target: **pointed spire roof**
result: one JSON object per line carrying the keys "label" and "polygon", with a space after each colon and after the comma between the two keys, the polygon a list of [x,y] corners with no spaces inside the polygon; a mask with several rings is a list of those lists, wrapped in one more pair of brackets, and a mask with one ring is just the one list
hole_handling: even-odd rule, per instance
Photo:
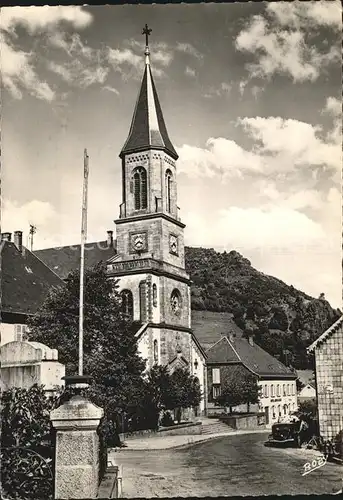
{"label": "pointed spire roof", "polygon": [[146,24],[143,32],[146,36],[145,61],[145,69],[139,93],[134,112],[128,137],[120,154],[120,157],[132,152],[141,151],[152,148],[165,150],[170,156],[176,160],[178,156],[169,138],[156,89],[153,79],[150,66],[150,52],[148,42],[148,37],[151,31]]}

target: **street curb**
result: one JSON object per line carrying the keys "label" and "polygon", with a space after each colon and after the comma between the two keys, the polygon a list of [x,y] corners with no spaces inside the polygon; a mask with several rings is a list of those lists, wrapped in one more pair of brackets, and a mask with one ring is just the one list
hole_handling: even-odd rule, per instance
{"label": "street curb", "polygon": [[206,442],[223,437],[242,435],[264,433],[270,432],[270,429],[260,429],[262,430],[239,431],[224,432],[226,433],[210,435],[206,438],[185,443],[176,445],[168,446],[164,448],[155,448],[151,447],[143,448],[132,448],[126,447],[110,448],[109,452],[113,451],[115,452],[122,451],[126,452],[127,451],[131,452],[150,451],[163,451],[171,449],[177,449],[189,447],[201,443]]}

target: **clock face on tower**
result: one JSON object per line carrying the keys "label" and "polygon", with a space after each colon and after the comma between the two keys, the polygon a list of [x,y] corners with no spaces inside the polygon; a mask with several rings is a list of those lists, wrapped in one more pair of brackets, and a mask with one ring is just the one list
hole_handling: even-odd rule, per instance
{"label": "clock face on tower", "polygon": [[147,250],[147,234],[146,232],[143,232],[139,233],[134,233],[130,235],[130,243],[131,251],[134,252],[142,252]]}
{"label": "clock face on tower", "polygon": [[171,254],[178,255],[178,238],[176,235],[170,234],[169,237],[169,250]]}

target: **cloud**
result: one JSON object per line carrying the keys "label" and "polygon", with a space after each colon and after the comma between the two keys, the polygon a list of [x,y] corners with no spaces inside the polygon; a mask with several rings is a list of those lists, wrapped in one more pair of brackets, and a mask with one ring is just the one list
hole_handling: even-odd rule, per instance
{"label": "cloud", "polygon": [[323,67],[340,60],[339,40],[337,36],[337,45],[331,46],[329,50],[317,49],[308,38],[311,33],[311,27],[316,35],[316,27],[321,26],[336,28],[340,22],[340,11],[336,2],[327,2],[327,6],[318,6],[321,2],[297,2],[285,3],[270,3],[266,10],[266,17],[259,15],[253,16],[249,23],[238,35],[235,42],[236,49],[243,52],[252,54],[258,61],[246,64],[249,74],[249,78],[265,78],[270,79],[275,74],[284,74],[291,77],[294,82],[315,81],[320,75]]}
{"label": "cloud", "polygon": [[[21,99],[24,90],[36,98],[52,102],[56,97],[56,92],[48,82],[41,79],[35,67],[36,57],[34,53],[21,50],[17,45],[18,36],[15,29],[19,26],[23,26],[31,35],[42,35],[48,31],[52,39],[58,38],[57,31],[60,24],[65,21],[78,29],[86,28],[92,21],[92,16],[81,7],[55,7],[44,6],[40,7],[20,7],[2,8],[0,20],[1,40],[1,51],[0,55],[3,86],[11,93],[14,98]],[[62,67],[59,67],[60,75],[67,79],[67,69],[62,73]]]}
{"label": "cloud", "polygon": [[114,69],[121,71],[121,67],[124,63],[134,67],[142,64],[142,56],[139,56],[129,49],[125,49],[121,50],[108,47],[108,58],[109,62],[113,65]]}
{"label": "cloud", "polygon": [[120,95],[120,92],[118,90],[111,86],[107,85],[103,87],[103,90],[106,90],[113,93],[117,95]]}
{"label": "cloud", "polygon": [[342,112],[342,102],[337,99],[333,97],[328,97],[326,103],[324,110],[325,111],[330,113],[336,117],[341,116]]}
{"label": "cloud", "polygon": [[196,73],[194,69],[193,69],[188,66],[187,66],[185,70],[185,73],[186,75],[191,77],[195,77]]}
{"label": "cloud", "polygon": [[284,26],[293,27],[298,29],[303,28],[315,28],[318,26],[328,26],[334,28],[340,29],[341,25],[341,6],[340,2],[334,1],[330,1],[320,2],[316,1],[304,2],[296,1],[291,3],[284,2],[280,3],[270,3],[267,7],[267,11],[275,17],[280,24]]}
{"label": "cloud", "polygon": [[5,37],[1,35],[0,38],[1,50],[0,55],[2,79],[4,87],[11,93],[14,98],[18,99],[22,99],[22,89],[28,90],[30,94],[42,100],[51,101],[55,98],[55,92],[47,82],[40,80],[34,68],[34,54],[16,49],[6,41]]}
{"label": "cloud", "polygon": [[[179,148],[179,171],[191,177],[213,177],[217,176],[224,180],[233,176],[241,177],[249,173],[256,175],[268,176],[273,175],[280,177],[290,174],[306,175],[307,180],[315,167],[320,168],[329,175],[337,177],[341,170],[341,157],[340,136],[331,130],[326,136],[320,127],[296,120],[277,117],[245,117],[237,120],[236,125],[241,127],[253,145],[250,150],[246,150],[234,141],[224,138],[210,138],[207,142],[205,148],[193,147],[186,144]],[[337,103],[332,99],[327,101],[326,108],[338,110]]]}
{"label": "cloud", "polygon": [[38,226],[49,224],[53,218],[57,218],[57,214],[50,203],[37,200],[30,201],[21,205],[14,201],[8,200],[4,200],[2,215],[3,216],[2,223],[3,227],[7,228],[7,231],[12,232],[16,230],[20,230],[24,231],[28,229],[31,224]]}
{"label": "cloud", "polygon": [[75,6],[57,6],[21,7],[18,6],[14,7],[1,7],[0,28],[9,31],[15,31],[15,26],[20,25],[26,29],[31,35],[39,31],[53,29],[62,22],[67,22],[77,29],[83,29],[91,24],[93,18],[89,12],[85,11],[83,7]]}
{"label": "cloud", "polygon": [[222,82],[217,88],[211,87],[204,96],[204,97],[209,98],[224,96],[226,96],[230,93],[232,88],[231,84],[224,82]]}
{"label": "cloud", "polygon": [[203,55],[192,45],[188,43],[182,43],[178,42],[176,45],[176,50],[192,56],[200,60],[201,59],[203,58]]}
{"label": "cloud", "polygon": [[185,145],[178,149],[179,157],[178,171],[192,177],[213,177],[217,176],[221,178],[241,177],[246,171],[259,172],[263,172],[264,168],[263,163],[263,158],[250,152],[245,150],[233,141],[225,138],[209,138],[206,144],[206,148],[201,148]]}
{"label": "cloud", "polygon": [[280,205],[278,200],[267,207],[243,208],[235,206],[212,213],[208,220],[195,212],[187,212],[182,220],[186,223],[186,245],[212,247],[219,251],[238,251],[251,260],[252,265],[263,272],[277,277],[307,293],[317,297],[321,292],[325,292],[327,297],[332,303],[334,307],[338,307],[341,301],[341,288],[340,279],[337,272],[337,267],[341,264],[339,232],[331,232],[325,229],[323,225],[296,209]]}
{"label": "cloud", "polygon": [[290,119],[285,119],[278,117],[272,117],[264,118],[260,117],[239,119],[238,122],[255,142],[254,150],[259,154],[268,155],[273,163],[277,160],[286,160],[290,162],[289,168],[299,165],[320,165],[325,164],[336,169],[341,168],[341,151],[337,144],[322,139],[319,135],[321,128],[301,121]]}

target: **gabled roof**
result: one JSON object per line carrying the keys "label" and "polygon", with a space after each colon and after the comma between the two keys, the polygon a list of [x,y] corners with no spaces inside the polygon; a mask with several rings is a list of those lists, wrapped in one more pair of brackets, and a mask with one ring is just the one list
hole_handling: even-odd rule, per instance
{"label": "gabled roof", "polygon": [[[70,272],[80,268],[80,245],[57,247],[39,250],[35,250],[34,254],[40,259],[62,279],[66,279]],[[111,257],[116,254],[115,245],[111,246],[108,246],[107,241],[100,241],[85,244],[85,267],[91,268],[102,261],[104,262]]]}
{"label": "gabled roof", "polygon": [[307,348],[308,352],[311,352],[320,345],[328,340],[334,332],[335,333],[339,328],[343,327],[343,314],[333,325],[324,332]]}
{"label": "gabled roof", "polygon": [[252,346],[247,339],[237,337],[231,340],[225,336],[215,344],[207,350],[207,364],[234,364],[241,363],[252,372],[261,377],[275,377],[296,379],[297,377],[294,372],[268,353],[255,343]]}
{"label": "gabled roof", "polygon": [[129,134],[120,154],[120,158],[129,153],[152,149],[161,149],[167,152],[170,156],[176,160],[178,156],[169,138],[155,85],[153,79],[149,62],[147,62],[144,73],[130,128]]}
{"label": "gabled roof", "polygon": [[43,302],[50,288],[64,286],[64,282],[46,265],[34,254],[24,247],[21,253],[13,242],[2,241],[1,264],[1,275],[2,299],[1,308],[2,312],[21,314],[34,314]]}

